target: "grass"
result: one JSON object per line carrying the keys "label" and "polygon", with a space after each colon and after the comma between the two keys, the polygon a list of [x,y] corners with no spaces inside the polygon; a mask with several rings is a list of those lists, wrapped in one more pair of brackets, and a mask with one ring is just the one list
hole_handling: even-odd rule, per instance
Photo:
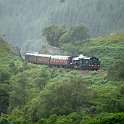
{"label": "grass", "polygon": [[99,37],[93,40],[91,40],[90,45],[91,46],[102,46],[100,45],[105,46],[111,46],[115,47],[120,46],[118,47],[123,46],[124,46],[124,33],[117,33],[119,34],[114,34],[106,36]]}

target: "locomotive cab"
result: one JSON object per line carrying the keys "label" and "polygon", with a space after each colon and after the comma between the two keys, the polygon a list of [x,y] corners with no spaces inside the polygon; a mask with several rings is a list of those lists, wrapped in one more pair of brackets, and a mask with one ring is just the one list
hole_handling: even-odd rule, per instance
{"label": "locomotive cab", "polygon": [[100,67],[100,63],[99,59],[95,57],[91,57],[90,60],[91,61],[89,67],[90,70],[98,70]]}

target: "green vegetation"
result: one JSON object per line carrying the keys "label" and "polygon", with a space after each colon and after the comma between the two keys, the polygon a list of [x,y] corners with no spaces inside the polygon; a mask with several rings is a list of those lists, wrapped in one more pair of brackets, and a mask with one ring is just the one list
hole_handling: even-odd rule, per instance
{"label": "green vegetation", "polygon": [[[98,75],[103,72],[88,73],[84,74],[63,69],[51,68],[44,66],[37,66],[28,64],[25,69],[21,72],[11,76],[9,80],[9,101],[8,116],[2,115],[1,119],[7,120],[8,122],[19,123],[33,123],[37,122],[37,124],[48,124],[52,123],[61,124],[75,124],[80,123],[78,124],[88,123],[92,122],[97,116],[100,118],[99,116],[104,117],[101,115],[104,111],[105,114],[123,112],[124,104],[123,100],[124,94],[124,86],[122,80],[118,82],[114,82],[108,79],[107,79],[106,75]],[[121,120],[120,116],[117,118]],[[123,122],[123,117],[122,120]]]}
{"label": "green vegetation", "polygon": [[73,43],[71,44],[75,43],[87,41],[85,40],[89,38],[89,33],[88,35],[89,31],[88,29],[85,25],[81,24],[79,25],[75,25],[71,27],[69,31],[62,35],[59,40],[59,45],[60,47],[64,45],[62,44],[64,44]]}
{"label": "green vegetation", "polygon": [[13,47],[2,39],[1,37],[0,39],[0,69],[7,70],[7,71],[11,68],[10,72],[12,70],[12,66],[14,69],[14,66],[18,66],[21,65],[21,60],[20,62],[21,58],[17,55],[19,53],[15,53],[16,46],[15,48]]}
{"label": "green vegetation", "polygon": [[[79,25],[75,25],[70,28],[67,32],[64,26],[63,31],[64,33],[60,36],[59,34],[59,38],[56,32],[58,32],[58,29],[54,28],[53,27],[52,29],[53,25],[48,28],[45,29],[47,32],[46,38],[48,42],[52,45],[53,41],[54,43],[54,45],[60,47],[63,51],[64,52],[60,54],[75,56],[73,55],[83,54],[89,56],[94,56],[98,57],[101,61],[101,65],[102,69],[107,70],[109,69],[107,68],[121,58],[122,62],[124,59],[124,33],[117,33],[109,35],[98,37],[93,39],[89,39],[89,36],[88,29],[85,25],[81,24]],[[60,27],[61,27],[61,25],[55,25],[53,26]],[[52,40],[48,39],[48,37],[54,38]],[[54,36],[50,36],[53,34],[54,31]],[[57,37],[57,41],[56,39]]]}
{"label": "green vegetation", "polygon": [[106,116],[106,114],[104,118],[102,117],[103,118],[98,118],[95,120],[89,123],[90,124],[123,124],[124,122],[124,113],[120,113],[116,114],[111,114]]}
{"label": "green vegetation", "polygon": [[59,46],[59,42],[58,42],[60,38],[63,34],[67,32],[65,26],[63,25],[54,25],[47,27],[44,29],[43,29],[42,33],[43,31],[43,36],[45,36],[49,44],[55,46]]}
{"label": "green vegetation", "polygon": [[[11,43],[21,48],[21,54],[25,54],[27,52],[40,50],[42,44],[47,43],[50,45],[58,47],[63,50],[62,55],[67,55],[74,56],[79,54],[83,54],[89,56],[94,56],[99,58],[101,62],[101,70],[90,72],[85,71],[83,72],[79,72],[72,70],[60,68],[52,68],[42,65],[34,65],[23,61],[20,57],[17,48],[12,46],[1,38],[0,39],[0,124],[123,124],[124,122],[124,33],[118,33],[120,32],[124,32],[124,0],[5,0],[0,0],[0,37],[4,37]],[[43,51],[44,53],[48,53],[47,51]]]}
{"label": "green vegetation", "polygon": [[9,80],[12,75],[17,73],[19,69],[21,66],[21,58],[14,53],[13,49],[14,49],[11,45],[7,43],[1,38],[0,39],[0,114],[3,113],[7,113],[7,109],[9,105],[9,92],[8,94],[9,87],[10,89],[8,82],[9,84]]}
{"label": "green vegetation", "polygon": [[121,59],[117,61],[109,67],[108,73],[110,78],[114,80],[123,80],[124,78],[124,60],[121,60]]}
{"label": "green vegetation", "polygon": [[[60,124],[102,124],[107,123],[120,124],[124,122],[124,70],[123,66],[124,62],[123,56],[124,50],[124,37],[123,33],[106,36],[99,38],[93,39],[89,39],[87,34],[85,38],[83,37],[76,39],[80,36],[76,34],[80,33],[78,25],[74,29],[72,28],[60,37],[60,36],[58,31],[57,35],[52,35],[50,38],[59,39],[59,44],[54,42],[56,46],[60,45],[64,50],[62,54],[72,54],[83,53],[87,55],[93,55],[99,58],[102,62],[102,66],[101,70],[92,72],[79,72],[72,70],[60,68],[50,68],[46,66],[40,65],[35,65],[28,63],[22,61],[20,57],[15,54],[12,46],[7,43],[2,39],[0,39],[0,91],[0,124]],[[71,40],[62,37],[67,34],[71,35],[72,31],[76,35],[72,35]],[[56,27],[53,26],[53,34],[56,32]]]}
{"label": "green vegetation", "polygon": [[46,37],[46,39],[50,45],[51,45],[55,46],[60,47],[64,44],[68,43],[83,42],[87,39],[89,38],[88,29],[85,25],[81,24],[79,25],[75,25],[70,28],[68,32],[66,28],[64,25],[52,25],[43,29],[42,31],[44,36]]}
{"label": "green vegetation", "polygon": [[119,59],[120,59],[124,60],[124,33],[117,33],[119,34],[115,34],[107,36],[100,37],[92,40],[86,44],[84,46],[82,50],[79,51],[85,54],[86,53],[88,55],[95,56],[101,59],[102,65],[102,66],[104,69],[108,69],[109,66],[114,63]]}
{"label": "green vegetation", "polygon": [[124,33],[119,33],[117,34],[110,35],[106,36],[102,36],[94,39],[85,40],[84,42],[81,41],[73,43],[72,42],[68,43],[66,43],[62,44],[62,49],[63,47],[64,54],[68,55],[72,55],[73,57],[73,55],[82,54],[89,56],[94,56],[98,57],[101,61],[101,65],[102,69],[107,70],[109,66],[116,62],[116,61],[120,59],[123,60],[124,60]]}

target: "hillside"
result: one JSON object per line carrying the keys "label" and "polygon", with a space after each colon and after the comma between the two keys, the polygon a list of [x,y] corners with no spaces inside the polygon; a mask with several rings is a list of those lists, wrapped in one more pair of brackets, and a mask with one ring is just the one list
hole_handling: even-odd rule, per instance
{"label": "hillside", "polygon": [[117,33],[119,34],[115,34],[103,36],[93,39],[90,40],[90,42],[86,43],[80,51],[85,54],[92,56],[96,56],[96,57],[100,58],[102,65],[103,68],[107,69],[111,64],[119,59],[123,59],[124,61],[124,33]]}
{"label": "hillside", "polygon": [[[75,42],[77,41],[72,42],[72,39],[70,42],[64,43],[60,46],[61,50],[61,53],[58,53],[58,54],[74,56],[80,54],[86,55],[89,56],[94,56],[99,58],[101,62],[101,68],[106,70],[107,68],[108,70],[109,66],[118,60],[124,60],[124,33],[116,33],[114,34],[102,36],[97,37],[93,39],[94,38],[91,38],[88,40],[84,42],[85,41],[81,41]],[[42,49],[39,51],[43,53],[47,51],[48,54],[52,54],[52,51],[51,53],[50,48],[44,48],[46,49]],[[65,35],[61,36],[62,37]],[[54,52],[53,54],[55,54]]]}
{"label": "hillside", "polygon": [[[118,121],[124,121],[124,113],[123,115],[124,107],[124,88],[123,79],[112,81],[108,75],[101,70],[92,72],[81,72],[60,68],[50,68],[46,66],[40,65],[36,65],[28,63],[21,63],[20,58],[13,53],[12,46],[7,43],[2,39],[0,41],[0,58],[1,66],[3,70],[0,73],[0,114],[2,115],[0,118],[0,123],[6,122],[8,124],[12,123],[19,124],[17,123],[28,124],[53,124],[51,123],[60,124],[86,124],[95,123],[116,121],[114,124]],[[73,44],[80,52],[85,53],[99,57],[102,63],[102,70],[105,63],[109,64],[113,62],[110,60],[114,60],[118,59],[114,57],[123,55],[123,43],[124,39],[123,34],[116,34],[114,35],[105,36],[100,38],[92,39],[88,42],[82,45],[78,44],[77,45]],[[23,65],[21,69],[18,69],[21,64]],[[120,50],[120,52],[114,50]]]}
{"label": "hillside", "polygon": [[84,42],[84,41],[73,42],[65,43],[62,45],[62,48],[64,52],[63,54],[68,55],[75,56],[73,55],[81,54],[89,56],[94,56],[99,58],[101,62],[101,68],[106,70],[107,68],[108,70],[109,66],[118,60],[124,60],[124,33],[117,33],[115,34],[108,35],[102,36],[100,36],[95,38],[91,38],[88,40]]}
{"label": "hillside", "polygon": [[[0,39],[0,115],[1,117],[1,113],[2,113],[6,114],[7,112],[7,108],[9,105],[9,93],[10,87],[9,80],[11,76],[19,72],[19,69],[22,65],[22,61],[19,55],[19,53],[18,48],[15,47],[9,44],[1,38]],[[0,118],[0,124],[2,123]]]}
{"label": "hillside", "polygon": [[[0,38],[0,63],[0,124],[104,124],[106,123],[111,124],[124,124],[124,0],[0,0]],[[43,54],[56,55],[66,55],[74,57],[81,54],[88,56],[80,60],[81,56],[73,59],[74,61],[70,62],[71,57],[55,57],[51,56],[49,59],[47,56],[42,58],[38,55],[40,59],[36,57],[26,57],[31,61],[35,60],[35,64],[39,61],[44,63],[44,62],[49,60],[50,65],[34,64],[21,59],[23,58],[27,52],[31,53],[38,52]],[[85,65],[87,69],[90,67],[93,69],[101,67],[99,70],[89,71],[91,70],[81,70]],[[93,56],[99,58],[101,65],[99,67],[99,62]],[[61,68],[64,67],[70,67],[75,66],[76,69],[65,68]],[[80,71],[76,68],[81,67]],[[92,60],[88,58],[92,56]],[[57,66],[61,63],[60,67]]]}
{"label": "hillside", "polygon": [[7,68],[8,72],[10,68],[8,67],[13,63],[17,66],[21,63],[21,59],[19,55],[19,52],[18,48],[15,47],[9,44],[1,38],[0,39],[0,69],[2,69],[6,70]]}

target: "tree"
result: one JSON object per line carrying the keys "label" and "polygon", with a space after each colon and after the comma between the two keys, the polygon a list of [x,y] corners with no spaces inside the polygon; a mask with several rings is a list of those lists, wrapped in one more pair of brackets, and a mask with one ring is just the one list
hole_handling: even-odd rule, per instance
{"label": "tree", "polygon": [[121,85],[120,83],[119,85],[116,89],[112,94],[111,96],[111,94],[106,98],[106,102],[104,103],[107,103],[103,105],[105,105],[103,110],[109,112],[109,113],[124,112],[124,86],[123,81]]}
{"label": "tree", "polygon": [[61,36],[59,40],[59,46],[62,46],[63,44],[71,42],[71,38],[69,32],[67,32]]}
{"label": "tree", "polygon": [[2,83],[6,83],[7,79],[8,81],[10,77],[10,75],[7,71],[7,70],[0,69],[0,82]]}
{"label": "tree", "polygon": [[39,102],[37,106],[38,110],[38,114],[37,114],[39,118],[43,117],[47,117],[52,114],[62,115],[67,114],[69,114],[71,112],[76,111],[81,107],[87,106],[89,103],[90,98],[89,91],[86,86],[85,83],[85,81],[75,78],[77,79],[71,78],[73,79],[61,81],[53,83],[48,84],[41,92],[40,99],[39,97]]}
{"label": "tree", "polygon": [[14,62],[13,61],[9,63],[9,67],[11,68],[11,73],[12,73],[16,74],[18,71],[18,70]]}
{"label": "tree", "polygon": [[103,116],[99,118],[94,119],[88,122],[90,123],[87,124],[123,124],[124,122],[124,113],[115,113],[117,114],[110,113],[112,114],[108,114]]}
{"label": "tree", "polygon": [[75,25],[71,27],[69,31],[64,34],[60,37],[59,42],[60,46],[61,46],[66,43],[71,43],[69,42],[74,43],[76,44],[77,43],[86,41],[89,37],[89,31],[88,27],[84,26],[86,25],[81,24],[79,25]]}
{"label": "tree", "polygon": [[1,114],[1,113],[6,114],[7,113],[7,109],[9,106],[9,97],[8,90],[9,84],[8,86],[8,81],[10,77],[10,76],[11,75],[4,70],[3,72],[3,69],[0,69],[0,116]]}
{"label": "tree", "polygon": [[124,60],[119,60],[117,61],[109,67],[108,75],[111,79],[118,80],[124,80],[124,65],[123,67],[124,63]]}
{"label": "tree", "polygon": [[6,114],[7,113],[7,109],[9,105],[9,95],[5,89],[1,89],[1,85],[0,87],[0,116],[1,114],[1,113]]}
{"label": "tree", "polygon": [[10,108],[18,107],[19,105],[19,107],[24,106],[27,100],[27,89],[26,91],[27,83],[27,79],[26,75],[27,77],[26,73],[20,73],[16,75],[12,77],[11,76],[10,82],[11,86],[10,97]]}
{"label": "tree", "polygon": [[87,40],[85,39],[89,38],[89,33],[88,35],[89,30],[88,27],[84,26],[86,25],[81,24],[79,25],[72,26],[69,32],[71,39],[72,42],[80,41]]}
{"label": "tree", "polygon": [[63,25],[53,25],[49,26],[45,28],[42,30],[43,34],[43,36],[45,36],[49,44],[54,46],[58,46],[59,44],[59,40],[62,35],[67,32],[65,26]]}
{"label": "tree", "polygon": [[0,124],[10,124],[6,118],[2,117],[0,117]]}

